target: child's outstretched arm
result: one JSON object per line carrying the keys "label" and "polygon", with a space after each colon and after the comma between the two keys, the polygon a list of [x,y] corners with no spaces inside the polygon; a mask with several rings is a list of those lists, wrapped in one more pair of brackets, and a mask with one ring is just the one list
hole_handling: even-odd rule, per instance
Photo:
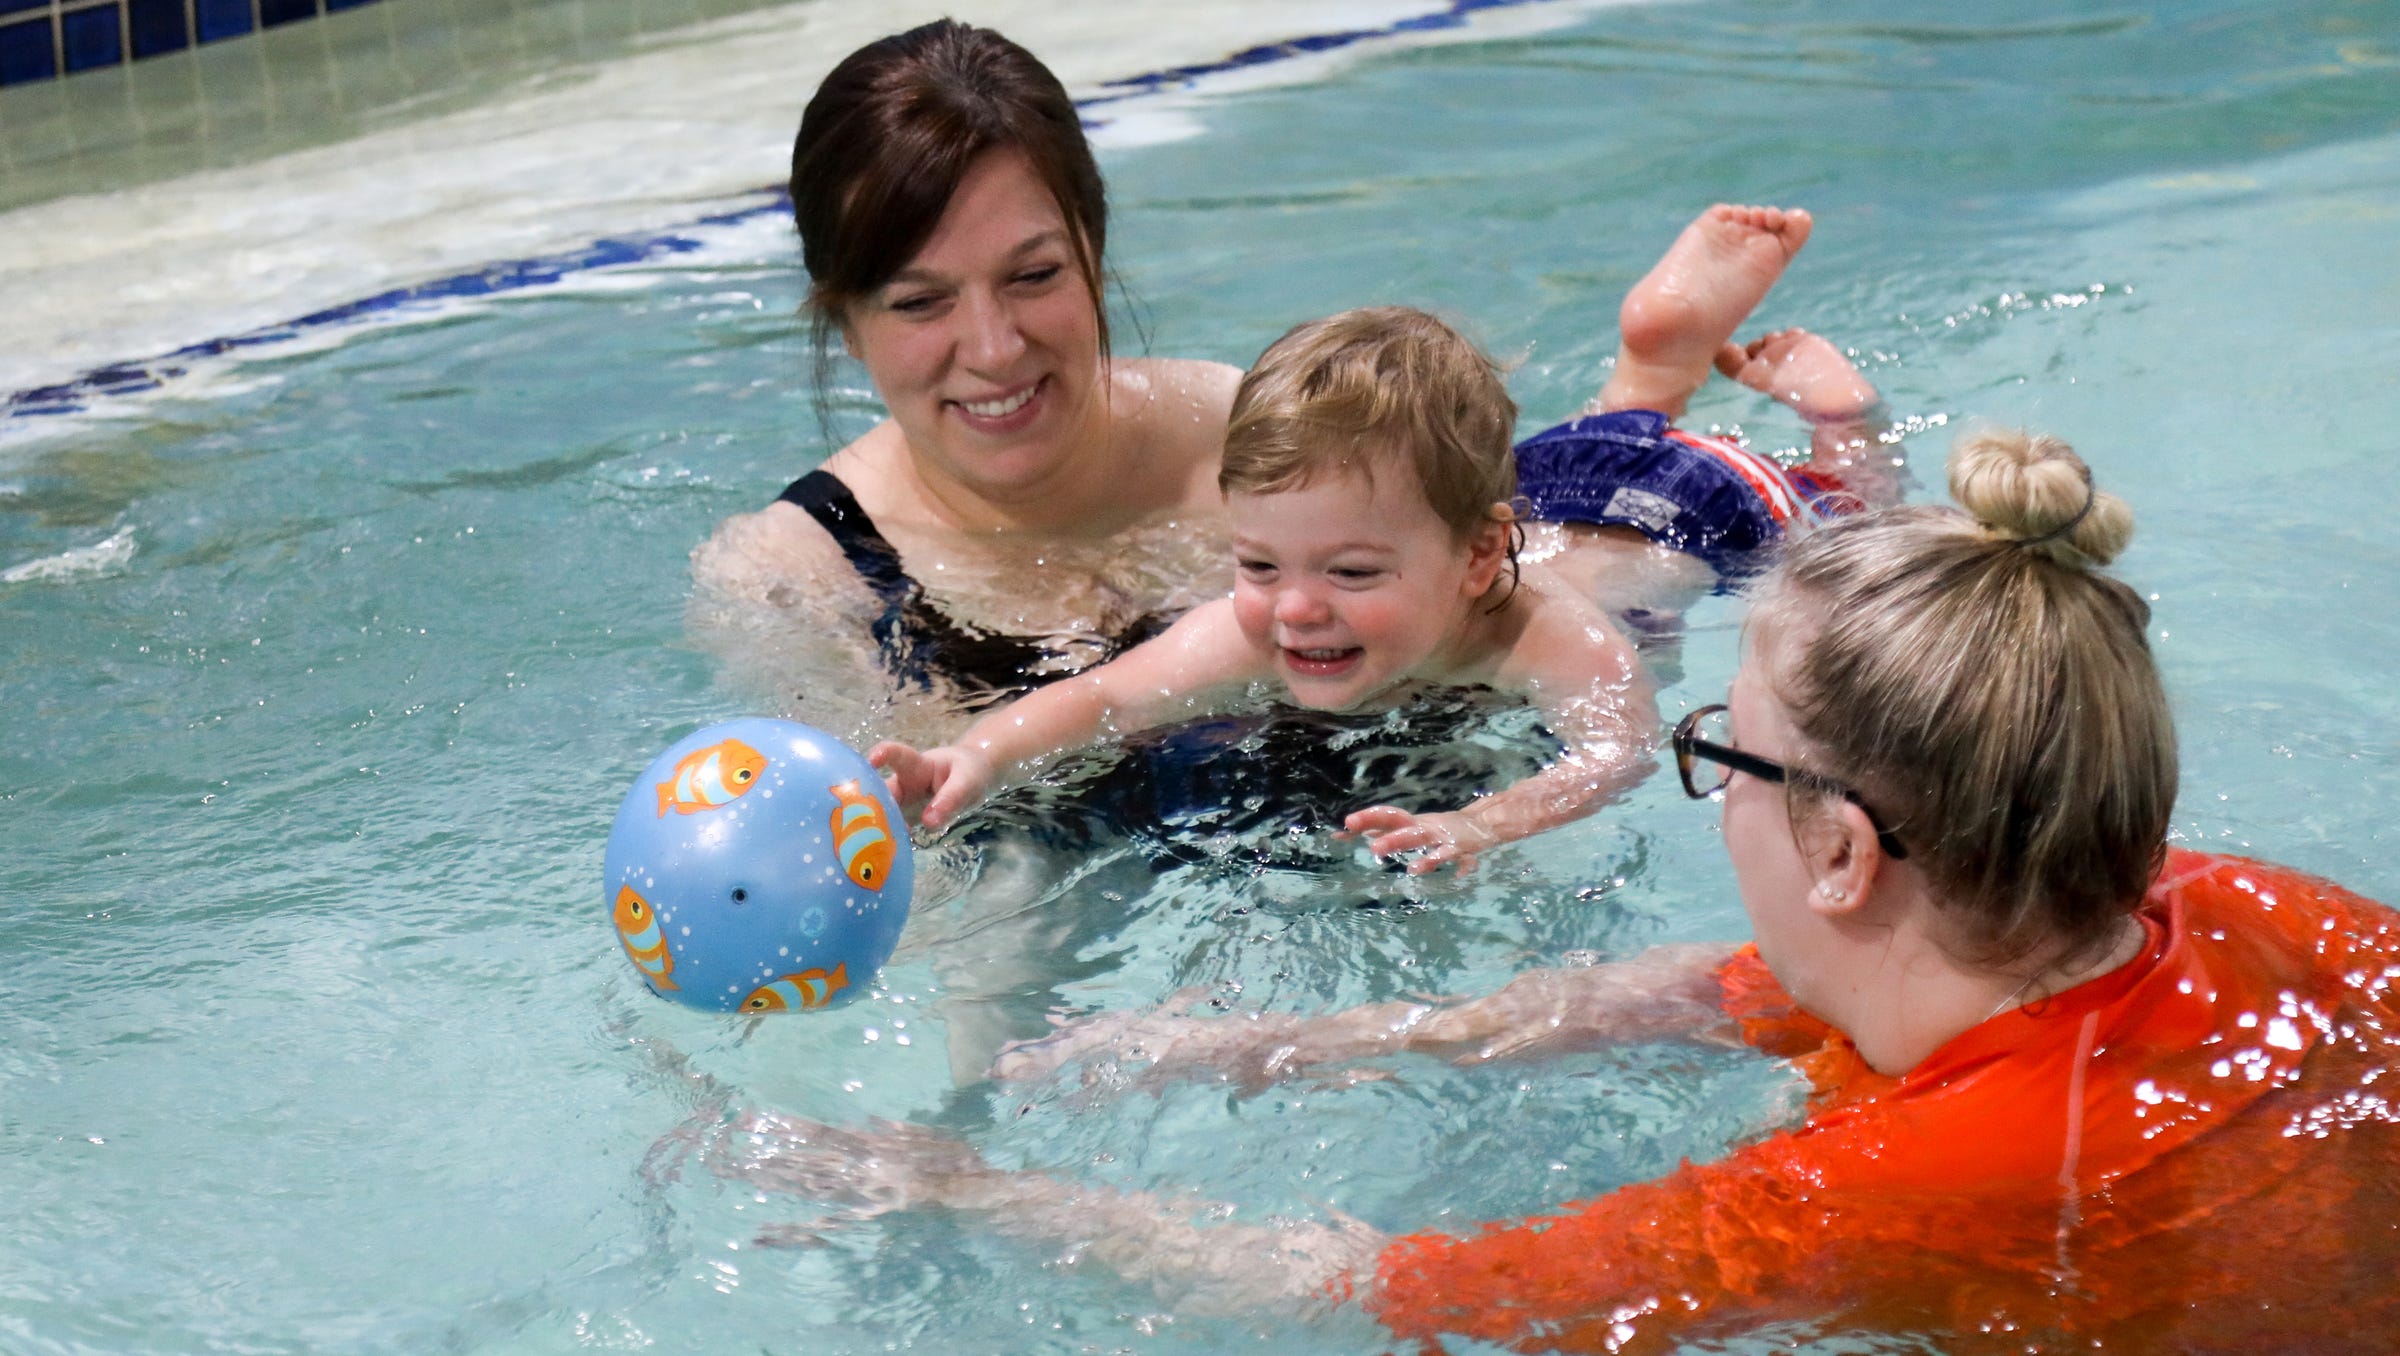
{"label": "child's outstretched arm", "polygon": [[1374,806],[1347,816],[1344,829],[1365,835],[1369,849],[1378,856],[1414,851],[1410,873],[1424,873],[1452,863],[1469,872],[1482,851],[1578,819],[1641,782],[1653,769],[1659,723],[1654,690],[1633,649],[1604,614],[1547,575],[1529,566],[1524,572],[1520,603],[1533,611],[1511,651],[1495,672],[1494,684],[1521,691],[1542,710],[1549,727],[1566,749],[1548,769],[1454,811],[1418,814],[1392,806]]}
{"label": "child's outstretched arm", "polygon": [[1045,687],[982,716],[950,745],[922,750],[898,741],[881,742],[868,751],[868,760],[883,771],[902,807],[928,829],[941,828],[985,797],[997,783],[1028,763],[1090,744],[1108,734],[1148,729],[1178,714],[1178,705],[1267,675],[1262,657],[1242,637],[1229,601],[1219,600],[1193,610],[1162,634],[1114,660]]}

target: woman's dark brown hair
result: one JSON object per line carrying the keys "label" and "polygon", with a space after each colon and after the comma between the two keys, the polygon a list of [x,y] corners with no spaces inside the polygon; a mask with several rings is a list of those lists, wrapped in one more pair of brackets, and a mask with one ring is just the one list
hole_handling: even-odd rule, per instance
{"label": "woman's dark brown hair", "polygon": [[1055,76],[1028,51],[995,32],[945,19],[870,43],[849,55],[824,79],[804,112],[793,150],[790,194],[808,275],[820,390],[830,361],[826,344],[850,307],[895,277],[930,239],[959,184],[980,155],[1002,149],[1020,152],[1061,209],[1098,320],[1101,354],[1109,353],[1101,262],[1105,246],[1106,206],[1103,182],[1072,100]]}

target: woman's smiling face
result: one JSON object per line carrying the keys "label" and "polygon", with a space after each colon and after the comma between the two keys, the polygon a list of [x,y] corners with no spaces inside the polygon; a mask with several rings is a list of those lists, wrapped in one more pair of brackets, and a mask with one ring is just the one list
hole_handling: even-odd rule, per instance
{"label": "woman's smiling face", "polygon": [[1443,661],[1446,647],[1490,586],[1498,568],[1460,541],[1427,501],[1404,458],[1379,457],[1373,471],[1345,468],[1298,487],[1269,493],[1234,492],[1227,499],[1236,556],[1235,615],[1245,637],[1266,653],[1294,702],[1317,709],[1347,710],[1419,676]]}
{"label": "woman's smiling face", "polygon": [[961,180],[931,238],[896,276],[847,310],[844,341],[861,362],[926,473],[974,492],[1004,497],[1060,469],[1089,420],[1100,372],[1099,321],[1066,217],[1022,153],[1002,148],[980,156]]}

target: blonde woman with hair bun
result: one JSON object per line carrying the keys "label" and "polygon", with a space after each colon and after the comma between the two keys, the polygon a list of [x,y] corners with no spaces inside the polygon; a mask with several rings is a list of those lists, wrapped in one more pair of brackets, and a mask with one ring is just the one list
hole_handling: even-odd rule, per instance
{"label": "blonde woman with hair bun", "polygon": [[2166,845],[2178,771],[2169,712],[2145,636],[2147,605],[2104,568],[2130,541],[2132,516],[2062,441],[1993,429],[1963,438],[1950,463],[1957,507],[1913,506],[1861,515],[1797,537],[1759,589],[1729,703],[1691,712],[1673,739],[1685,792],[1721,801],[1723,838],[1756,941],[1740,947],[1683,944],[1587,968],[1530,972],[1472,1002],[1395,1002],[1331,1015],[1130,1013],[1091,1019],[1003,1056],[994,1076],[1028,1080],[1080,1062],[1129,1087],[1195,1073],[1249,1086],[1412,1051],[1466,1065],[1678,1038],[1744,1046],[1792,1063],[1810,1089],[1795,1122],[1713,1159],[1524,1220],[1395,1236],[1331,1212],[1318,1223],[1197,1223],[1210,1207],[988,1166],[970,1145],[919,1129],[851,1133],[766,1113],[737,1118],[707,1152],[718,1173],[871,1212],[926,1204],[986,1213],[1007,1233],[1074,1240],[1081,1256],[1222,1303],[1362,1304],[1405,1342],[1461,1337],[1522,1350],[1649,1352],[1758,1331],[1783,1342],[1844,1333],[1905,1334],[1946,1351],[2382,1352],[2400,1325],[2400,1118],[2390,1094],[2400,1050],[2400,916],[2327,882],[2255,861]]}

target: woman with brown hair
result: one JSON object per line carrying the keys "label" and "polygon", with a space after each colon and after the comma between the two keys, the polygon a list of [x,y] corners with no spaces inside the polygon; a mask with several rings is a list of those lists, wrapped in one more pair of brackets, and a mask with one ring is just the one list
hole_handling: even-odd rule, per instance
{"label": "woman with brown hair", "polygon": [[[695,556],[702,582],[737,590],[769,580],[864,581],[886,664],[906,680],[947,680],[977,705],[1053,673],[1073,671],[1159,629],[1186,579],[1160,579],[1117,539],[1132,532],[1163,551],[1188,538],[1186,576],[1221,574],[1222,538],[1185,522],[1212,523],[1222,510],[1215,482],[1218,452],[1239,370],[1221,363],[1111,356],[1103,293],[1107,215],[1103,184],[1071,97],[1036,57],[995,32],[945,20],[871,43],[839,63],[809,102],[794,147],[791,195],[807,270],[822,392],[834,338],[864,365],[889,415],[794,484],[767,510],[730,519]],[[917,581],[940,576],[945,587],[938,607]]]}
{"label": "woman with brown hair", "polygon": [[709,1155],[719,1173],[868,1212],[927,1205],[984,1213],[1012,1233],[1073,1240],[1080,1252],[1138,1277],[1207,1286],[1215,1299],[1357,1299],[1400,1336],[1430,1344],[1453,1334],[1528,1350],[1647,1351],[1781,1323],[1778,1334],[1914,1333],[1949,1351],[2382,1351],[2400,1315],[2391,1269],[2400,1258],[2400,1117],[2387,1092],[2400,1058],[2400,916],[2328,883],[2256,862],[2165,846],[2178,773],[2173,733],[2138,594],[2102,571],[2129,540],[2132,517],[2062,442],[2003,431],[1968,437],[1952,455],[1952,507],[1916,506],[1857,516],[1800,536],[1761,584],[1728,704],[1693,711],[1673,740],[1687,793],[1722,800],[1724,842],[1756,940],[1744,947],[1680,946],[1582,970],[1531,972],[1490,997],[1456,1004],[1395,1003],[1341,1013],[1095,1018],[1002,1058],[998,1076],[1027,1079],[1077,1061],[1115,1085],[1184,1073],[1263,1083],[1338,1062],[1418,1051],[1468,1063],[1674,1037],[1744,1044],[1795,1064],[1811,1094],[1798,1122],[1704,1162],[1524,1221],[1393,1237],[1353,1220],[1286,1226],[1192,1223],[1193,1206],[986,1165],[970,1146],[918,1130],[849,1132],[759,1113],[713,1130]]}

